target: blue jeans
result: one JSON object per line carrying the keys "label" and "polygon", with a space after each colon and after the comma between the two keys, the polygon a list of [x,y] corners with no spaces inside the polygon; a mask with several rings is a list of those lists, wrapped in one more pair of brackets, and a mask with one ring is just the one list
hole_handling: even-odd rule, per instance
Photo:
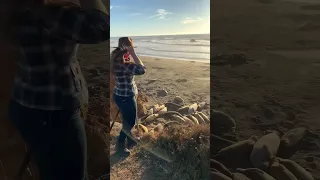
{"label": "blue jeans", "polygon": [[[119,140],[120,142],[124,142],[127,137],[130,136],[131,136],[131,130],[134,126],[136,121],[137,107],[136,97],[134,96],[127,97],[123,96],[119,96],[115,94],[114,94],[113,98],[119,109],[121,113],[122,117],[122,121],[123,127],[120,133],[118,141]],[[128,138],[129,142],[131,139],[132,138]]]}
{"label": "blue jeans", "polygon": [[79,109],[55,111],[49,111],[29,108],[21,105],[14,101],[12,101],[9,108],[9,116],[12,123],[18,130],[25,141],[28,145],[40,172],[40,180],[84,180],[85,176],[87,152],[86,143],[86,137],[84,123],[81,118]]}

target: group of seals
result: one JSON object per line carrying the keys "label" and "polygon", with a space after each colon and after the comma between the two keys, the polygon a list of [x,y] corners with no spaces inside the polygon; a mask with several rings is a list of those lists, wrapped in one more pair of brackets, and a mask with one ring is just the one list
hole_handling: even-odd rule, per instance
{"label": "group of seals", "polygon": [[[200,111],[205,109],[206,103],[204,102],[199,103],[194,103],[190,105],[180,105],[173,102],[168,102],[161,105],[157,104],[147,109],[147,115],[143,117],[139,120],[139,128],[145,133],[152,132],[161,132],[165,128],[175,125],[190,125],[188,126],[210,124],[210,119],[208,115]],[[180,97],[176,97],[174,102],[184,102]],[[147,127],[151,128],[150,130],[146,131]],[[161,127],[157,126],[161,123]]]}
{"label": "group of seals", "polygon": [[[259,138],[257,136],[253,136],[246,140],[240,141],[222,149],[215,155],[213,157],[210,161],[211,179],[231,180],[314,180],[313,176],[306,170],[297,163],[291,160],[285,158],[291,157],[306,141],[305,139],[309,136],[318,136],[305,128],[294,128],[285,133],[280,138],[280,133],[276,131],[269,132]],[[233,173],[229,172],[232,170],[236,171]],[[284,153],[288,151],[288,154]]]}

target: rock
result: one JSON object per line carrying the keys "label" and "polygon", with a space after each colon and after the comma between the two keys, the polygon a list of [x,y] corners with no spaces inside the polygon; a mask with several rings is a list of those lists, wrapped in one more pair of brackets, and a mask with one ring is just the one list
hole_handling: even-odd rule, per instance
{"label": "rock", "polygon": [[179,104],[184,104],[184,100],[179,96],[176,96],[173,100],[174,103]]}
{"label": "rock", "polygon": [[161,91],[160,89],[157,93],[158,98],[159,97],[163,97],[168,95],[168,92],[166,90],[162,89]]}

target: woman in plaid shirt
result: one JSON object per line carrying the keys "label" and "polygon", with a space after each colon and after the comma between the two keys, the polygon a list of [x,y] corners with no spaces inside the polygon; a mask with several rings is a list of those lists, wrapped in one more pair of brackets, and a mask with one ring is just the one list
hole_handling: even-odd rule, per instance
{"label": "woman in plaid shirt", "polygon": [[[118,138],[118,140],[116,148],[118,153],[123,153],[126,155],[130,155],[130,151],[125,147],[125,141],[127,138],[127,147],[129,148],[135,145],[136,143],[131,134],[131,130],[135,124],[137,119],[137,107],[136,96],[138,92],[134,79],[134,75],[141,75],[145,73],[146,69],[142,62],[138,57],[134,50],[133,46],[132,39],[127,37],[123,37],[119,39],[118,48],[113,51],[111,57],[111,70],[114,74],[115,86],[113,90],[113,99],[119,108],[122,116],[122,121],[123,127]],[[131,56],[133,60],[133,63],[130,58]]]}
{"label": "woman in plaid shirt", "polygon": [[85,179],[86,161],[87,157],[86,152],[86,139],[84,123],[80,115],[80,106],[88,101],[88,94],[85,83],[77,58],[77,54],[78,44],[95,44],[108,40],[110,35],[109,16],[101,0],[79,0],[81,7],[70,3],[64,3],[46,4],[41,0],[27,0],[27,8],[23,8],[18,12],[15,19],[17,40],[20,46],[20,58],[17,64],[17,72],[14,82],[12,101],[9,108],[9,116],[12,123],[19,131],[23,138],[27,143],[40,171],[41,180],[81,180]]}

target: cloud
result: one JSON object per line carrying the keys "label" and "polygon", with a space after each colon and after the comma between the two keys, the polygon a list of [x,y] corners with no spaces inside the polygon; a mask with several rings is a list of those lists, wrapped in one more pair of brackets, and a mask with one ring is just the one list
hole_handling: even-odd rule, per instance
{"label": "cloud", "polygon": [[167,19],[167,15],[169,15],[173,13],[168,11],[167,11],[164,9],[159,9],[155,12],[158,13],[150,17],[151,18],[166,19]]}
{"label": "cloud", "polygon": [[189,24],[194,23],[200,21],[202,21],[202,18],[193,18],[188,17],[184,18],[181,22],[183,24]]}
{"label": "cloud", "polygon": [[141,13],[134,13],[130,14],[130,16],[138,16],[143,14]]}
{"label": "cloud", "polygon": [[110,10],[114,8],[117,8],[121,6],[112,6],[111,4],[110,9]]}

